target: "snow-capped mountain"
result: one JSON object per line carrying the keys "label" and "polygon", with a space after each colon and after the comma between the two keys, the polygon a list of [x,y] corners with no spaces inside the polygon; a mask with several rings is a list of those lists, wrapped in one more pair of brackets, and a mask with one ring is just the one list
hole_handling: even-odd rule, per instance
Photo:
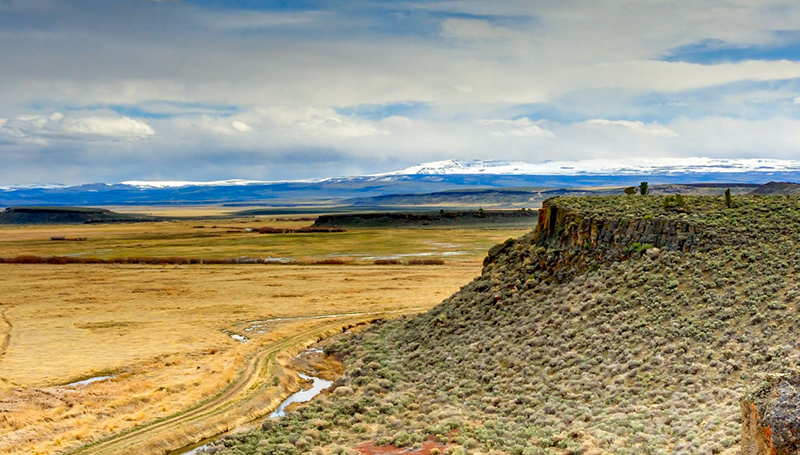
{"label": "snow-capped mountain", "polygon": [[644,180],[654,183],[742,183],[757,184],[772,181],[800,181],[800,160],[679,158],[649,158],[627,160],[601,159],[574,161],[548,161],[537,163],[497,160],[478,160],[470,161],[450,160],[424,163],[394,172],[361,176],[337,177],[315,180],[277,181],[242,180],[236,179],[212,181],[154,181],[132,180],[119,183],[92,183],[73,186],[55,185],[20,185],[0,186],[0,206],[39,205],[145,205],[172,204],[264,204],[273,205],[300,204],[388,195],[482,188],[565,188],[585,186],[622,186],[637,185]]}
{"label": "snow-capped mountain", "polygon": [[647,158],[623,160],[615,159],[595,159],[575,161],[548,161],[537,163],[518,161],[490,160],[475,160],[471,161],[449,160],[425,163],[409,167],[403,170],[382,175],[441,175],[464,174],[525,175],[635,175],[693,173],[794,172],[800,171],[800,160],[754,159],[714,159],[699,157],[690,158]]}
{"label": "snow-capped mountain", "polygon": [[119,183],[120,185],[124,185],[142,188],[176,188],[194,186],[232,186],[258,184],[263,184],[274,183],[267,181],[263,181],[236,179],[228,179],[230,180],[208,181],[137,181],[139,180],[124,181]]}

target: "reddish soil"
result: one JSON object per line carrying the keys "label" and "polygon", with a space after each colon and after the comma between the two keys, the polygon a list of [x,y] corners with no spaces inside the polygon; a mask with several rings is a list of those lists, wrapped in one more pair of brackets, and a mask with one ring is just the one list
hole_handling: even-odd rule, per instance
{"label": "reddish soil", "polygon": [[379,446],[372,442],[368,442],[355,448],[363,455],[430,455],[431,450],[435,448],[439,448],[443,454],[447,445],[436,442],[432,436],[429,440],[423,443],[421,448],[417,449],[411,449],[396,447],[391,445]]}

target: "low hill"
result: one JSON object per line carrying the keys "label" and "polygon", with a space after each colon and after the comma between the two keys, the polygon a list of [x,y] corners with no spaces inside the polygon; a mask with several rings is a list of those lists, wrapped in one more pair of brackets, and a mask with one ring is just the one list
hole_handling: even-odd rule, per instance
{"label": "low hill", "polygon": [[[381,206],[385,207],[396,206],[422,206],[426,207],[445,206],[508,208],[539,208],[544,200],[554,197],[565,196],[606,196],[623,194],[624,187],[604,187],[602,188],[499,188],[456,190],[428,193],[402,194],[393,194],[352,199],[345,202],[353,206]],[[656,184],[649,187],[650,193],[656,195],[680,193],[686,195],[722,195],[728,187],[734,195],[745,194],[758,188],[759,184],[729,183],[698,183],[694,184]]]}
{"label": "low hill", "polygon": [[800,184],[787,182],[770,182],[760,186],[750,193],[754,195],[773,195],[777,194],[788,195],[800,195]]}
{"label": "low hill", "polygon": [[780,196],[737,196],[729,209],[721,197],[614,196],[547,200],[533,232],[490,249],[481,275],[428,313],[389,321],[327,347],[325,351],[343,360],[346,369],[331,393],[278,420],[265,422],[261,430],[219,441],[211,450],[218,454],[329,453],[346,454],[413,453],[400,451],[437,443],[437,451],[456,454],[739,454],[742,429],[740,401],[747,386],[761,373],[788,370],[800,363],[800,342],[795,335],[800,327],[800,284],[793,279],[800,271],[800,198]]}
{"label": "low hill", "polygon": [[[454,206],[458,205],[476,207],[480,206],[523,207],[538,208],[543,200],[556,196],[580,196],[595,194],[594,191],[581,189],[561,189],[547,188],[539,189],[517,188],[505,189],[492,189],[457,190],[431,193],[405,194],[394,194],[348,200],[347,202],[354,206],[430,206],[445,205]],[[615,189],[615,193],[620,193],[621,189]]]}
{"label": "low hill", "polygon": [[483,226],[488,227],[533,226],[538,216],[538,211],[525,209],[517,210],[481,210],[461,210],[455,211],[449,210],[413,212],[382,212],[322,215],[315,220],[314,227],[352,228],[391,228],[435,227]]}
{"label": "low hill", "polygon": [[154,221],[154,217],[116,213],[106,209],[82,207],[9,207],[0,213],[0,224],[72,224],[106,222],[123,222]]}

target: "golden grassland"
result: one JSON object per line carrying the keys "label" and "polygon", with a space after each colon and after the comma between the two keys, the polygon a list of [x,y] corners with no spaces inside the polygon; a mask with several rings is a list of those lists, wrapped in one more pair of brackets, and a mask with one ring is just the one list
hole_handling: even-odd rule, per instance
{"label": "golden grassland", "polygon": [[[375,257],[417,255],[439,258],[482,257],[486,250],[497,241],[519,234],[522,230],[440,229],[427,229],[420,233],[410,229],[357,229],[328,234],[260,234],[254,231],[264,226],[297,228],[311,224],[293,217],[221,220],[183,221],[150,223],[48,226],[14,226],[0,227],[0,257],[12,257],[20,255],[94,257],[106,259],[137,257],[235,258],[239,257],[307,261],[335,257],[346,261],[369,262]],[[85,241],[53,241],[50,237],[85,238]]]}
{"label": "golden grassland", "polygon": [[140,214],[169,217],[202,217],[227,216],[235,212],[243,210],[262,208],[258,206],[253,206],[231,207],[220,205],[204,205],[190,206],[186,205],[170,206],[140,206],[105,206],[103,207],[117,213]]}
{"label": "golden grassland", "polygon": [[[192,221],[111,225],[50,226],[17,226],[0,228],[0,256],[76,254],[99,257],[151,256],[224,257],[288,257],[307,260],[344,257],[346,264],[322,266],[245,264],[235,265],[106,265],[100,264],[40,265],[0,264],[0,452],[12,454],[59,453],[147,422],[166,417],[214,397],[234,381],[255,353],[299,333],[329,326],[332,321],[362,318],[368,313],[392,315],[427,310],[479,274],[481,260],[489,245],[519,235],[521,231],[445,230],[375,230],[325,234],[262,235],[226,227],[309,224],[301,221],[251,220]],[[371,258],[429,256],[446,259],[442,266],[373,265]],[[110,380],[75,386],[67,383],[103,375],[114,376]],[[51,242],[50,236],[87,237],[83,242]],[[249,337],[248,344],[235,340],[231,334]],[[282,386],[297,386],[283,377]]]}

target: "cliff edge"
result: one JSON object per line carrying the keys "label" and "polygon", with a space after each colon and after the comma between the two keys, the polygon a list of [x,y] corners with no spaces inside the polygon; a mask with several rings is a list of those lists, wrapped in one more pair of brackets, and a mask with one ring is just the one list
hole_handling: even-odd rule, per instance
{"label": "cliff edge", "polygon": [[[491,248],[479,276],[427,313],[386,321],[327,347],[325,351],[342,359],[346,371],[334,386],[350,388],[346,397],[330,393],[260,432],[225,442],[218,454],[293,453],[407,453],[434,440],[442,453],[588,455],[612,454],[737,455],[743,450],[780,450],[778,435],[792,445],[793,425],[796,381],[787,379],[750,396],[746,387],[764,374],[790,370],[800,364],[800,299],[800,248],[800,198],[783,196],[735,196],[729,206],[722,197],[634,196],[563,198],[549,200],[538,216],[538,230]],[[742,431],[742,397],[752,396],[744,408],[750,421]]]}

